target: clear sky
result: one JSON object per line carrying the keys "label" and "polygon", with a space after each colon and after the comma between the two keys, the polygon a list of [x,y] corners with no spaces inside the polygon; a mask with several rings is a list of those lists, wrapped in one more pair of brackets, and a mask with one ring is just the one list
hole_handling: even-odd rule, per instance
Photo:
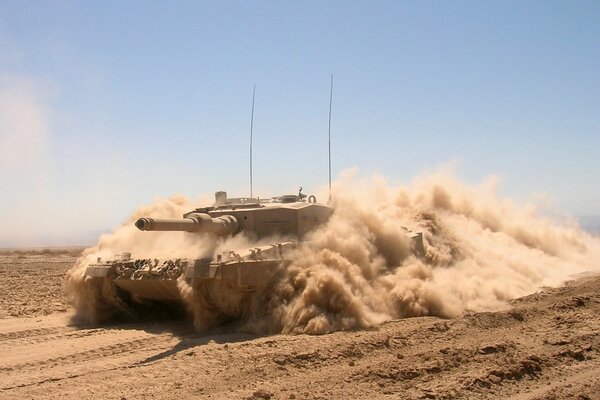
{"label": "clear sky", "polygon": [[96,233],[121,223],[137,206],[178,192],[195,198],[222,189],[237,195],[248,195],[248,143],[252,86],[257,86],[254,133],[254,193],[264,196],[295,191],[301,184],[308,193],[327,183],[327,127],[330,73],[335,75],[332,134],[334,176],[354,165],[365,175],[378,172],[394,183],[406,183],[423,171],[456,161],[459,178],[475,183],[493,173],[502,177],[502,194],[519,200],[544,192],[571,214],[600,214],[600,2],[596,1],[371,1],[232,2],[170,1],[0,1],[0,7],[0,247],[13,246],[89,243]]}

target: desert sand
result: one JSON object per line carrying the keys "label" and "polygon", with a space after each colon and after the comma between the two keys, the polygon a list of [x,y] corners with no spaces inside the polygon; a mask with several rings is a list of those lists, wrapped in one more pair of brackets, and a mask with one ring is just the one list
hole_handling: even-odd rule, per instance
{"label": "desert sand", "polygon": [[77,326],[70,323],[72,312],[62,289],[66,272],[75,263],[78,250],[3,251],[0,260],[0,399],[202,399],[335,399],[358,398],[404,399],[499,398],[522,399],[598,399],[600,395],[600,278],[593,274],[577,276],[560,288],[545,289],[513,301],[510,309],[499,312],[475,313],[452,319],[420,317],[389,321],[373,329],[317,335],[281,335],[261,336],[232,332],[226,326],[202,335],[194,331],[190,318],[167,321],[147,321],[98,326]]}

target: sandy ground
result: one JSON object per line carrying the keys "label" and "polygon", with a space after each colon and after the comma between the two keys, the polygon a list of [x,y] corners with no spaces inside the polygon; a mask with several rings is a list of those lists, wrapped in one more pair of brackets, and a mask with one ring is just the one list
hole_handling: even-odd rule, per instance
{"label": "sandy ground", "polygon": [[475,314],[452,320],[426,317],[392,321],[370,331],[341,332],[320,336],[257,336],[216,331],[208,335],[196,334],[187,320],[94,327],[77,327],[69,324],[70,311],[62,292],[64,274],[73,264],[77,251],[58,250],[42,252],[0,252],[0,398],[5,399],[201,399],[271,399],[449,399],[458,398],[481,399],[600,399],[600,276],[583,276],[558,289],[548,289],[514,301],[511,311]]}

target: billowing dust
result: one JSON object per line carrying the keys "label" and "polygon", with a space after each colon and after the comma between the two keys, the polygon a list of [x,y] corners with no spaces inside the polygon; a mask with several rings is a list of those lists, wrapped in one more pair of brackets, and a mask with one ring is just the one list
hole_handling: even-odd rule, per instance
{"label": "billowing dust", "polygon": [[[327,224],[308,235],[295,252],[291,265],[279,273],[270,290],[257,294],[244,311],[240,329],[261,332],[307,333],[318,334],[339,330],[371,327],[391,319],[426,315],[453,317],[469,312],[490,311],[508,307],[508,300],[534,292],[542,286],[558,285],[571,275],[582,271],[600,268],[600,239],[583,231],[575,224],[559,223],[537,214],[534,206],[521,206],[497,195],[495,179],[491,178],[476,186],[468,186],[456,180],[451,174],[440,172],[423,176],[406,187],[392,187],[379,177],[361,181],[348,174],[334,186],[334,213]],[[88,321],[100,320],[105,310],[99,308],[94,300],[110,287],[90,287],[84,280],[85,267],[99,257],[109,257],[127,251],[134,257],[193,257],[210,256],[220,249],[247,247],[246,238],[239,236],[220,242],[203,235],[167,232],[139,232],[132,223],[140,216],[177,217],[197,206],[182,197],[159,201],[137,210],[127,223],[110,234],[102,235],[97,246],[87,249],[67,277],[67,286],[79,316]],[[191,288],[181,280],[179,287],[199,329],[209,328],[214,321],[191,292]],[[410,241],[405,228],[424,234],[426,257],[420,258],[410,254]]]}

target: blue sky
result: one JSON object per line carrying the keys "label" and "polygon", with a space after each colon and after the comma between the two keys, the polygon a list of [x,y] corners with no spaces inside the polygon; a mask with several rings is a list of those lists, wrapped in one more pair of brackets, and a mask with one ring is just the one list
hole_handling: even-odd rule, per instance
{"label": "blue sky", "polygon": [[212,2],[82,1],[28,2],[4,0],[0,3],[0,202],[0,246],[88,243],[95,233],[120,224],[136,207],[155,198],[181,193],[195,198],[223,188],[232,194],[248,194],[248,141],[252,85],[257,85],[255,118],[254,167],[255,192],[263,196],[296,190],[301,184],[308,193],[327,183],[327,126],[330,73],[335,75],[332,133],[334,177],[348,167],[358,167],[362,174],[380,173],[394,183],[406,183],[422,172],[454,161],[459,177],[473,184],[494,173],[502,178],[501,194],[523,201],[536,193],[547,193],[563,211],[576,215],[600,214],[600,2],[594,1],[340,2]]}

